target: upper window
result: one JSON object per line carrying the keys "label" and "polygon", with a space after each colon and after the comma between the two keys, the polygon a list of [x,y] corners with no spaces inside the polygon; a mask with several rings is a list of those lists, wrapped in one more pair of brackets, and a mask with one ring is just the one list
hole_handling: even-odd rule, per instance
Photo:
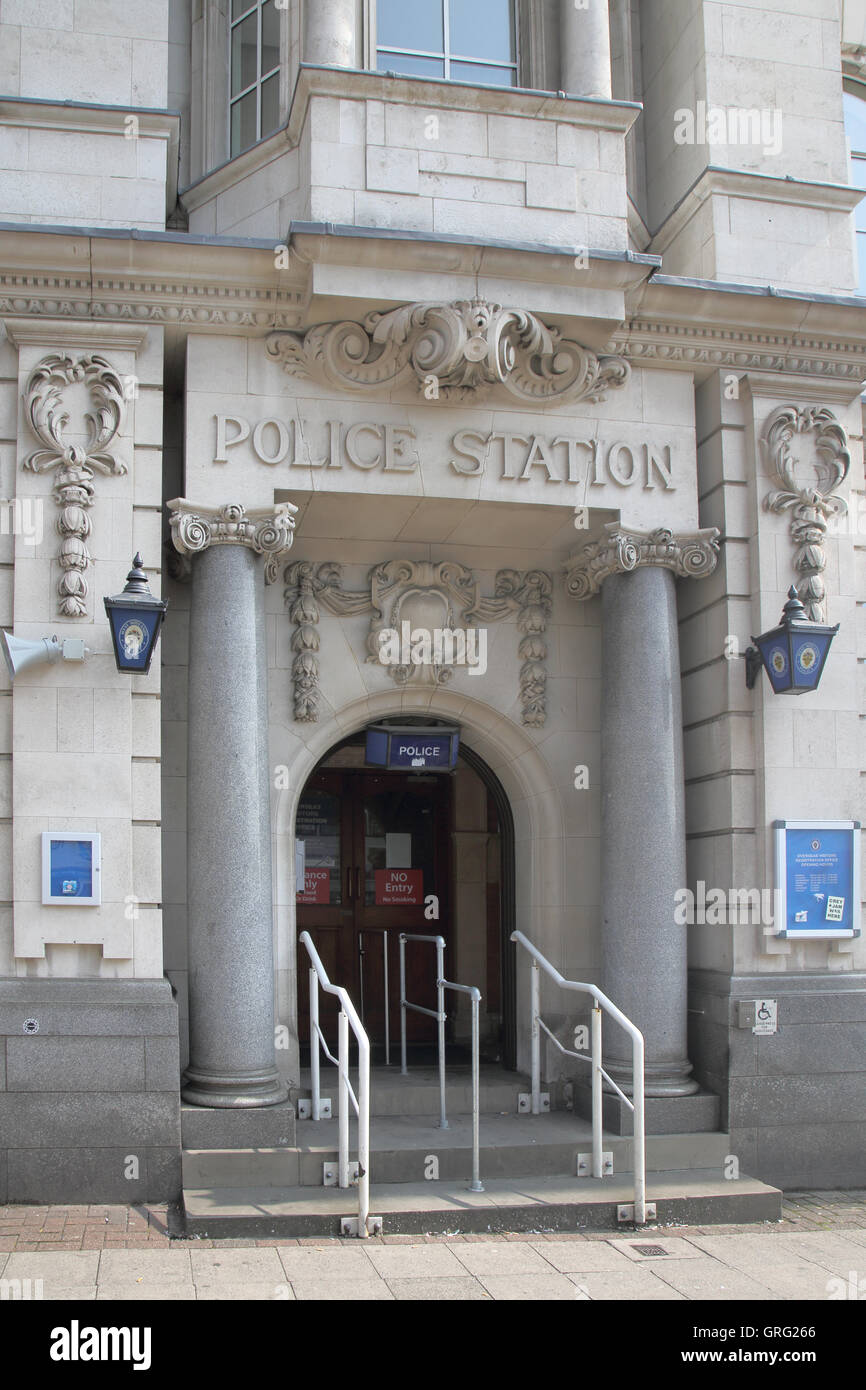
{"label": "upper window", "polygon": [[274,0],[232,0],[230,43],[230,150],[232,158],[274,131],[279,124],[279,74],[280,52],[279,33],[280,17]]}
{"label": "upper window", "polygon": [[[850,184],[866,191],[866,86],[852,82],[847,84],[843,96],[845,128],[849,146],[849,172]],[[858,284],[861,293],[866,294],[866,197],[855,210],[856,239],[858,263]]]}
{"label": "upper window", "polygon": [[421,77],[442,78],[480,85],[517,86],[518,61],[513,0],[376,0],[377,69]]}

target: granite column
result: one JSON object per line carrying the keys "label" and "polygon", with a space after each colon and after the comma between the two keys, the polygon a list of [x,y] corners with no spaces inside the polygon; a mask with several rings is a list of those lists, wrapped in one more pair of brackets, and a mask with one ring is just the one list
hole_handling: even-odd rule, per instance
{"label": "granite column", "polygon": [[294,508],[290,503],[265,511],[246,511],[236,504],[213,510],[178,499],[170,503],[173,540],[180,553],[194,556],[189,655],[188,832],[188,901],[190,1060],[181,1088],[186,1103],[211,1107],[257,1107],[278,1104],[288,1096],[275,1064],[273,922],[266,702],[267,667],[264,636],[263,570],[275,576],[277,560],[291,546]]}
{"label": "granite column", "polygon": [[[567,588],[574,597],[585,598],[601,590],[603,622],[601,755],[602,761],[602,844],[601,848],[602,938],[602,989],[643,1032],[646,1045],[646,1095],[683,1096],[698,1090],[687,1055],[687,940],[685,928],[675,921],[676,891],[687,887],[681,702],[675,575],[700,577],[716,567],[717,543],[714,529],[677,537],[665,529],[641,534],[612,523],[604,540],[588,547],[568,565]],[[625,1091],[631,1086],[631,1043],[621,1029],[612,1024],[605,1028],[605,1067]]]}

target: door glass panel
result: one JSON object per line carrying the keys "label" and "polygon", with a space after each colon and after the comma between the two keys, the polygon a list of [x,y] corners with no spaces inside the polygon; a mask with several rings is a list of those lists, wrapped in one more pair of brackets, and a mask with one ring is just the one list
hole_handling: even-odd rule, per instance
{"label": "door glass panel", "polygon": [[304,904],[340,905],[342,898],[339,799],[335,794],[319,791],[305,792],[299,804],[296,822],[296,837],[305,843],[305,891],[297,894],[297,901]]}
{"label": "door glass panel", "polygon": [[436,891],[433,884],[434,862],[434,807],[416,794],[410,793],[395,779],[394,789],[366,797],[364,801],[364,846],[365,906],[416,906],[422,904],[425,896]]}

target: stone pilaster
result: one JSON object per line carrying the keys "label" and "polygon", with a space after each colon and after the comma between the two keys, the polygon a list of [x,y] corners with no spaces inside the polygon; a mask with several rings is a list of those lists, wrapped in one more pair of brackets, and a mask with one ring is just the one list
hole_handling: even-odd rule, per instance
{"label": "stone pilaster", "polygon": [[[603,616],[602,701],[602,989],[643,1032],[646,1044],[646,1096],[654,1097],[686,1096],[697,1090],[687,1055],[687,933],[674,919],[676,890],[686,887],[685,825],[680,675],[675,590],[675,575],[699,577],[713,572],[718,555],[717,533],[713,528],[678,537],[665,529],[643,534],[612,523],[604,540],[588,547],[567,566],[566,589],[580,600],[601,591]],[[605,1028],[605,1067],[625,1091],[631,1079],[631,1043],[618,1027]]]}
{"label": "stone pilaster", "polygon": [[275,1064],[273,926],[266,702],[267,667],[264,640],[263,571],[271,573],[292,544],[294,505],[247,512],[239,505],[205,509],[176,498],[170,505],[173,542],[182,555],[193,555],[189,669],[188,852],[190,1058],[181,1093],[187,1103],[215,1107],[265,1107],[287,1099]]}

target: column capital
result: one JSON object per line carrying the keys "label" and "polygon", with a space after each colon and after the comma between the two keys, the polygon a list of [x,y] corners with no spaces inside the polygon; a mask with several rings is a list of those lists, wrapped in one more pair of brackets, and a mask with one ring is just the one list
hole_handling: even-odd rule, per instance
{"label": "column capital", "polygon": [[292,546],[297,505],[287,502],[267,508],[246,510],[242,504],[230,503],[217,507],[199,506],[182,497],[168,501],[173,544],[180,554],[186,556],[199,553],[213,545],[230,544],[244,545],[267,557],[265,571],[266,583],[272,583],[276,578],[280,559]]}
{"label": "column capital", "polygon": [[671,569],[677,577],[703,578],[712,573],[718,560],[720,533],[716,527],[676,534],[666,528],[657,528],[649,532],[642,532],[623,527],[618,521],[605,525],[606,536],[600,541],[584,546],[581,552],[567,561],[565,567],[567,593],[575,599],[584,600],[599,592],[604,581],[609,575],[629,573],[642,566],[655,566]]}

